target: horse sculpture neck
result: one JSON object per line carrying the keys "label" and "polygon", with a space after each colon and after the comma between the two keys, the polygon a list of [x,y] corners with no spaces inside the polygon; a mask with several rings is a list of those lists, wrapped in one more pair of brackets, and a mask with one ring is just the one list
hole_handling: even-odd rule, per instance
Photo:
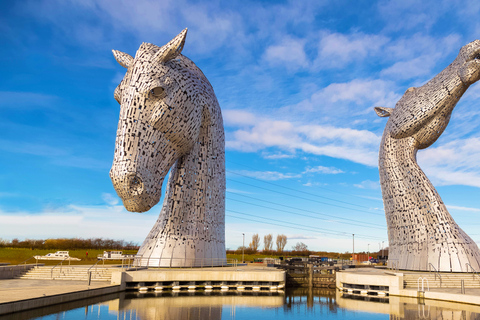
{"label": "horse sculpture neck", "polygon": [[199,136],[190,152],[178,159],[171,170],[167,185],[164,202],[158,219],[142,245],[138,253],[143,259],[148,261],[148,265],[169,266],[190,266],[217,265],[225,260],[225,243],[224,218],[225,204],[224,133],[221,113],[215,98],[212,106],[205,108],[203,112]]}

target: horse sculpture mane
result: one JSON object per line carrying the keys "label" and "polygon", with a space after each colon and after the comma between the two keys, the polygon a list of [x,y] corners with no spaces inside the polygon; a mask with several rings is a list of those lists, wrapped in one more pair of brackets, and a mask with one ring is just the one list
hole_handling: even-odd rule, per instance
{"label": "horse sculpture mane", "polygon": [[476,40],[462,48],[454,62],[422,87],[408,89],[393,109],[376,107],[375,110],[380,117],[389,117],[380,146],[379,165],[380,179],[388,229],[389,245],[389,263],[401,269],[412,270],[430,270],[431,266],[440,271],[466,272],[469,266],[476,270],[480,270],[480,253],[476,244],[454,221],[436,190],[416,162],[417,150],[426,148],[433,144],[444,131],[450,119],[452,111],[461,97],[470,85],[480,79],[480,41]]}
{"label": "horse sculpture mane", "polygon": [[225,203],[225,144],[223,122],[220,108],[212,87],[200,69],[190,60],[181,54],[185,41],[187,28],[162,48],[145,42],[141,45],[134,58],[123,52],[113,50],[116,61],[127,69],[126,75],[113,94],[121,107],[116,142],[114,161],[110,173],[113,184],[126,209],[130,211],[145,212],[160,201],[162,183],[167,173],[171,169],[164,201],[159,218],[143,243],[138,253],[137,266],[182,266],[225,265],[225,236],[224,225]]}

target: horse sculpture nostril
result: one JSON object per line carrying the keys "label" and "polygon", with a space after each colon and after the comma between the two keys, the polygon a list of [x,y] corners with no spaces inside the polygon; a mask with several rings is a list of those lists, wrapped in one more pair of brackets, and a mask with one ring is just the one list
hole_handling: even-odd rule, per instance
{"label": "horse sculpture nostril", "polygon": [[142,194],[144,189],[144,185],[141,178],[135,173],[131,173],[127,174],[127,188],[128,192],[132,195],[140,195]]}

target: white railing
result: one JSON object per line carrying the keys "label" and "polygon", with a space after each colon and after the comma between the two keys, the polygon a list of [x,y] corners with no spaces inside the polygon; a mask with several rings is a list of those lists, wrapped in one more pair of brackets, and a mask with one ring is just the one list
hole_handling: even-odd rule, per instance
{"label": "white railing", "polygon": [[154,258],[147,258],[139,256],[136,256],[133,263],[133,267],[167,267],[190,268],[217,267],[227,267],[231,266],[236,267],[239,260],[234,259],[218,258]]}
{"label": "white railing", "polygon": [[[428,292],[429,290],[429,286],[428,279],[424,277],[419,277],[417,280],[417,291],[425,292],[424,287],[424,281],[426,281]],[[421,289],[423,290],[420,290],[420,279],[422,282],[421,281],[422,286]]]}

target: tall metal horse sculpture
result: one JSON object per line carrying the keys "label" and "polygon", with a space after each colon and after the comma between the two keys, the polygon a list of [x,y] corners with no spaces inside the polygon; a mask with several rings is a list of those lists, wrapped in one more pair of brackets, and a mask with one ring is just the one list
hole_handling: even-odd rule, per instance
{"label": "tall metal horse sculpture", "polygon": [[445,130],[455,106],[469,86],[480,79],[480,41],[476,40],[462,47],[458,56],[449,66],[422,87],[408,89],[393,109],[378,107],[374,109],[380,117],[389,117],[380,146],[379,163],[380,179],[388,229],[389,245],[389,260],[401,269],[412,270],[428,270],[432,267],[440,271],[465,272],[470,267],[480,271],[480,253],[476,244],[454,221],[436,190],[416,162],[417,151],[428,147],[434,143]]}
{"label": "tall metal horse sculpture", "polygon": [[222,265],[226,263],[224,222],[225,206],[225,140],[221,110],[211,85],[199,68],[190,60],[181,54],[184,45],[187,29],[161,48],[148,43],[142,43],[134,58],[126,53],[113,50],[114,56],[118,63],[127,69],[126,75],[114,92],[114,97],[121,106],[114,159],[110,174],[115,189],[128,211],[145,212],[160,201],[162,183],[167,173],[171,169],[162,209],[158,219],[139,250],[137,264],[144,266],[177,267]]}

